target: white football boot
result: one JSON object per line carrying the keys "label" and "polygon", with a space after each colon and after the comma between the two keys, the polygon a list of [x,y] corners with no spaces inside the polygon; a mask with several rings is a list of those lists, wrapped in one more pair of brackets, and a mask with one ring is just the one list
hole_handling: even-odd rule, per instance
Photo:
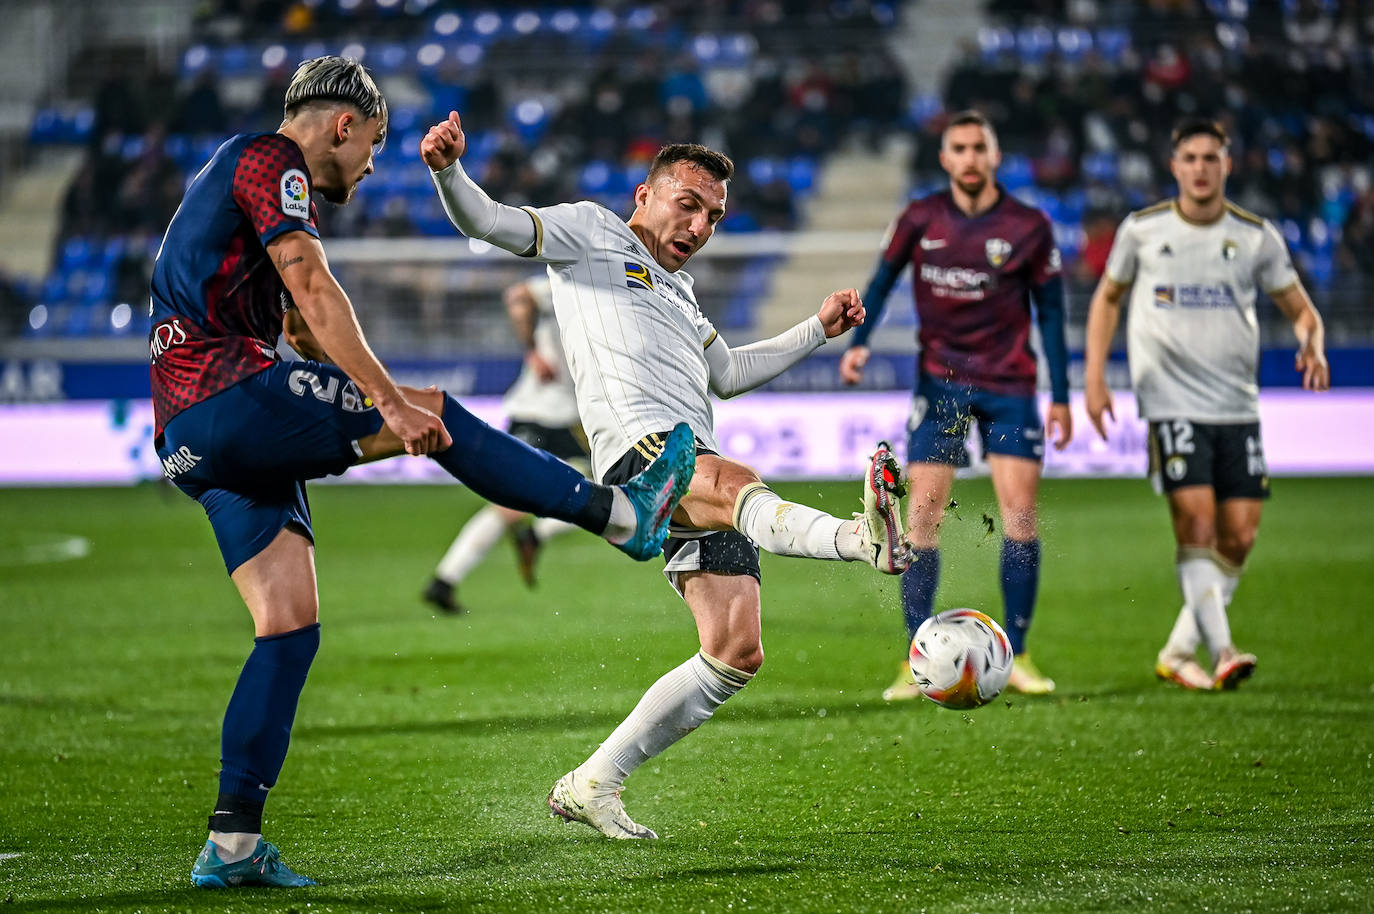
{"label": "white football boot", "polygon": [[1189,690],[1210,690],[1214,688],[1214,676],[1202,667],[1194,657],[1171,652],[1167,646],[1158,653],[1154,674],[1161,680],[1171,682]]}
{"label": "white football boot", "polygon": [[566,821],[586,824],[606,836],[615,839],[654,839],[658,837],[654,831],[631,820],[626,812],[618,790],[613,792],[599,792],[595,790],[595,784],[584,778],[579,780],[575,771],[567,773],[557,781],[547,798],[552,817],[561,817]]}
{"label": "white football boot", "polygon": [[855,516],[863,521],[861,530],[869,563],[883,574],[898,575],[905,571],[913,557],[912,549],[906,539],[905,520],[901,506],[901,498],[906,492],[901,476],[901,469],[887,442],[879,442],[865,476],[863,496],[864,514]]}

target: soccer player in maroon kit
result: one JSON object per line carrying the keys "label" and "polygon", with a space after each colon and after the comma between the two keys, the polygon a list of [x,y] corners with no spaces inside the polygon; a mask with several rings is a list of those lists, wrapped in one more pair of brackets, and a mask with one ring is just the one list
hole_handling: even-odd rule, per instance
{"label": "soccer player in maroon kit", "polygon": [[[1032,304],[1049,368],[1053,399],[1046,420],[1059,450],[1072,438],[1060,258],[1046,214],[1013,198],[994,179],[1001,158],[994,130],[982,114],[969,110],[953,117],[943,135],[940,162],[950,177],[950,189],[910,202],[897,220],[863,299],[869,314],[840,363],[840,375],[847,385],[860,382],[869,354],[866,342],[899,275],[911,263],[920,352],[908,447],[909,539],[917,554],[902,579],[902,604],[909,637],[932,612],[940,567],[939,532],[958,467],[969,465],[965,441],[971,420],[976,419],[1003,521],[1001,576],[1006,629],[1016,655],[1009,687],[1025,693],[1044,694],[1054,690],[1054,682],[1040,673],[1026,651],[1026,638],[1036,601],[1041,556],[1036,507],[1045,435],[1036,400],[1037,361],[1030,343]],[[902,677],[883,693],[888,700],[918,696],[905,661]]]}
{"label": "soccer player in maroon kit", "polygon": [[[427,456],[483,497],[516,510],[563,519],[603,536],[639,560],[661,553],[669,517],[689,485],[696,457],[691,431],[682,423],[669,436],[665,454],[623,487],[596,485],[561,461],[485,424],[442,391],[398,386],[368,346],[350,301],[329,270],[316,226],[312,192],[343,205],[373,168],[374,150],[386,138],[387,105],[369,74],[355,60],[322,56],[301,64],[287,89],[282,126],[274,133],[241,134],[226,141],[191,182],[156,257],[151,292],[150,374],[155,418],[155,443],[166,477],[205,508],[229,573],[252,617],[256,637],[222,720],[219,789],[206,842],[190,873],[195,885],[208,888],[315,885],[282,862],[278,849],[262,837],[264,804],[283,766],[300,695],[320,643],[312,522],[305,483],[363,462],[407,453]],[[280,335],[306,360],[282,362],[274,348]]]}

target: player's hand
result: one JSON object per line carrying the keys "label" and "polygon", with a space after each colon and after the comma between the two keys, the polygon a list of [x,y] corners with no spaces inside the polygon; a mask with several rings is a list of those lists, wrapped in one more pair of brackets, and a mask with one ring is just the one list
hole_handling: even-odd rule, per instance
{"label": "player's hand", "polygon": [[1088,382],[1085,387],[1085,404],[1089,417],[1102,440],[1107,441],[1106,426],[1103,417],[1107,416],[1115,423],[1115,418],[1111,394],[1104,381]]}
{"label": "player's hand", "polygon": [[1055,449],[1059,451],[1064,450],[1071,441],[1073,436],[1073,424],[1071,408],[1066,404],[1052,403],[1049,408],[1047,418],[1047,428],[1053,441]]}
{"label": "player's hand", "polygon": [[545,383],[553,381],[558,375],[553,365],[536,351],[530,350],[525,357],[525,363],[531,369],[538,380]]}
{"label": "player's hand", "polygon": [[1302,385],[1305,390],[1321,391],[1328,390],[1330,386],[1330,371],[1327,359],[1321,346],[1313,346],[1310,340],[1303,344],[1296,355],[1295,362],[1295,369],[1302,374]]}
{"label": "player's hand", "polygon": [[870,355],[869,347],[859,345],[849,348],[840,359],[839,371],[842,382],[847,385],[859,384],[863,379],[865,367]]}
{"label": "player's hand", "polygon": [[439,416],[428,410],[402,399],[399,403],[383,412],[383,417],[387,425],[403,443],[406,453],[413,456],[421,456],[444,450],[452,445],[452,439]]}
{"label": "player's hand", "polygon": [[847,289],[834,292],[825,299],[818,313],[827,338],[833,338],[854,327],[863,323],[865,318],[865,310],[856,289]]}
{"label": "player's hand", "polygon": [[453,164],[463,155],[466,149],[466,141],[458,111],[450,111],[448,119],[432,127],[421,141],[419,149],[421,158],[432,171],[437,172]]}

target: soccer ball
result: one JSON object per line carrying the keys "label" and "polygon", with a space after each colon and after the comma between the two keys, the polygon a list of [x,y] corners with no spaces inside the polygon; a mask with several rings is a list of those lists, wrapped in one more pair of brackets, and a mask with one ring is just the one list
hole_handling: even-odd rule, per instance
{"label": "soccer ball", "polygon": [[917,686],[925,697],[942,706],[955,709],[971,709],[987,703],[997,696],[1007,684],[1012,667],[1013,653],[1007,636],[1001,627],[987,615],[972,609],[960,608],[939,613],[921,624],[911,642],[909,661]]}

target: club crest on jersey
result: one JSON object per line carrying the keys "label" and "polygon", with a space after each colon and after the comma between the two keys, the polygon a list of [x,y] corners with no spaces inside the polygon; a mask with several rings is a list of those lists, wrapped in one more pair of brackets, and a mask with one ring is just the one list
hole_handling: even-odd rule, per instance
{"label": "club crest on jersey", "polygon": [[285,215],[301,219],[309,219],[309,191],[307,178],[301,170],[292,168],[288,170],[282,175],[280,187],[281,195],[281,209]]}
{"label": "club crest on jersey", "polygon": [[1239,245],[1234,240],[1226,239],[1222,243],[1221,253],[1223,260],[1230,261],[1234,260],[1238,254]]}
{"label": "club crest on jersey", "polygon": [[1156,306],[1164,308],[1173,308],[1175,301],[1175,290],[1173,286],[1161,285],[1154,288],[1154,299]]}
{"label": "club crest on jersey", "polygon": [[627,286],[631,288],[638,288],[654,292],[654,282],[646,266],[632,262],[625,262],[625,272],[627,279]]}
{"label": "club crest on jersey", "polygon": [[985,251],[987,260],[992,267],[999,268],[1005,263],[1012,250],[1011,244],[1003,238],[990,238],[985,241]]}

